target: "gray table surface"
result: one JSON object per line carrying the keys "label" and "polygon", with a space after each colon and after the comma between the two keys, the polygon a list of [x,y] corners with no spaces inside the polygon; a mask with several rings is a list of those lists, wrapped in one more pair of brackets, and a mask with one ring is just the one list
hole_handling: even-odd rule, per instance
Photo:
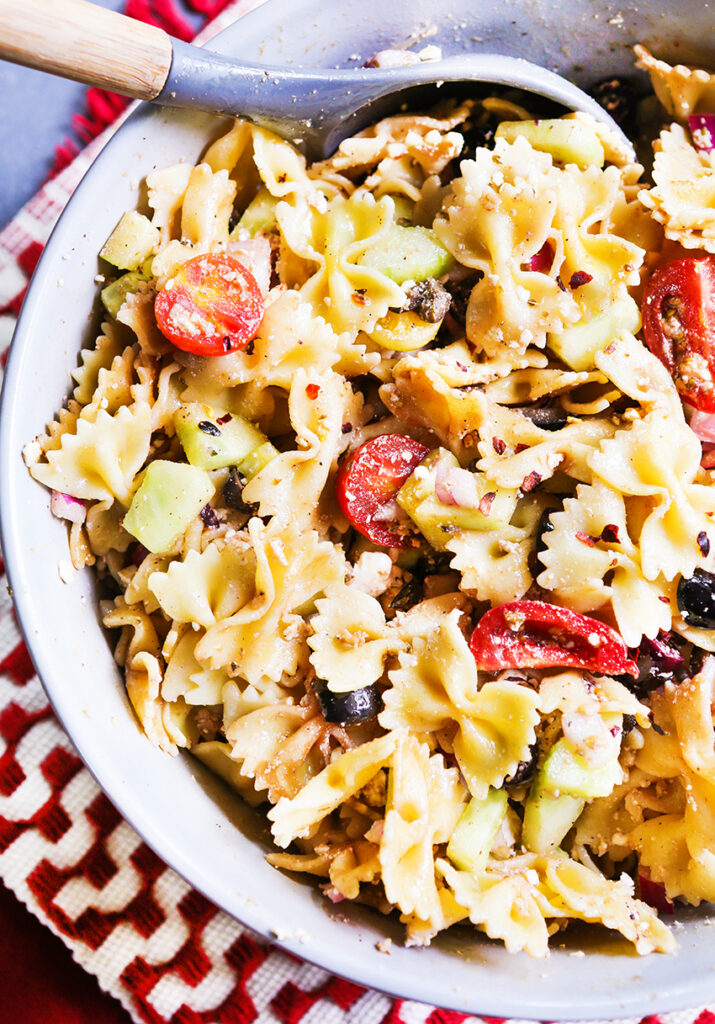
{"label": "gray table surface", "polygon": [[[0,170],[0,230],[32,196],[46,179],[53,165],[55,148],[72,134],[71,121],[72,115],[83,110],[84,86],[29,69],[19,67],[0,61]],[[92,0],[104,7],[119,10],[127,0]]]}

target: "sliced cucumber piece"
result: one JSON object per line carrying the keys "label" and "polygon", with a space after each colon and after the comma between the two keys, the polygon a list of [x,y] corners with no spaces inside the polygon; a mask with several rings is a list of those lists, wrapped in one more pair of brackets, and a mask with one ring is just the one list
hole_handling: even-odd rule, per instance
{"label": "sliced cucumber piece", "polygon": [[605,160],[604,150],[596,131],[589,125],[578,119],[553,119],[522,121],[505,121],[500,123],[496,130],[495,136],[512,143],[520,136],[525,138],[534,149],[549,153],[555,162],[563,164],[575,164],[581,168],[590,166],[603,167]]}
{"label": "sliced cucumber piece", "polygon": [[271,442],[267,440],[248,454],[238,465],[239,471],[249,480],[259,473],[279,452]]}
{"label": "sliced cucumber piece", "polygon": [[139,270],[128,272],[106,286],[100,293],[101,300],[108,313],[115,318],[126,299],[127,295],[137,292],[141,284],[151,279],[152,275],[151,270],[152,259],[148,258]]}
{"label": "sliced cucumber piece", "polygon": [[507,812],[508,802],[506,791],[491,788],[486,798],[481,800],[472,799],[462,813],[454,832],[448,844],[446,852],[448,857],[458,869],[477,874],[484,868],[488,860],[490,851]]}
{"label": "sliced cucumber piece", "polygon": [[243,475],[253,475],[269,461],[278,452],[262,432],[247,420],[240,416],[223,413],[200,403],[188,403],[180,406],[173,416],[174,427],[190,464],[205,470],[213,470],[236,466]]}
{"label": "sliced cucumber piece", "polygon": [[609,795],[622,776],[621,770],[616,755],[601,765],[592,768],[563,738],[556,742],[545,759],[538,776],[539,784],[543,790],[553,793],[567,793],[571,795],[590,799]]}
{"label": "sliced cucumber piece", "polygon": [[435,488],[437,466],[458,467],[459,463],[452,453],[444,449],[438,449],[428,455],[405,482],[396,495],[397,502],[414,522],[425,538],[437,550],[443,550],[447,541],[452,534],[460,530],[490,530],[499,528],[509,522],[515,510],[517,498],[517,490],[500,488],[492,483],[481,473],[474,473],[480,503],[488,494],[492,496],[483,507],[467,508],[445,504],[436,497]]}
{"label": "sliced cucumber piece", "polygon": [[272,195],[264,185],[246,208],[231,234],[232,239],[237,237],[239,231],[246,230],[253,237],[263,231],[271,231],[276,225],[276,207],[280,199]]}
{"label": "sliced cucumber piece", "polygon": [[419,504],[435,491],[435,476],[437,465],[441,463],[448,467],[458,467],[459,463],[456,457],[448,450],[440,447],[429,452],[407,479],[396,495],[397,502],[412,519]]}
{"label": "sliced cucumber piece", "polygon": [[122,217],[100,251],[100,257],[120,269],[135,271],[158,249],[161,237],[159,229],[154,226],[148,218],[136,211],[127,211]]}
{"label": "sliced cucumber piece", "polygon": [[378,321],[369,333],[370,338],[385,349],[397,351],[410,351],[421,349],[436,337],[442,322],[430,323],[422,319],[414,311],[403,311],[389,310],[387,314]]}
{"label": "sliced cucumber piece", "polygon": [[156,460],[150,464],[123,520],[123,527],[153,554],[160,554],[169,550],[177,539],[214,495],[214,487],[208,475],[201,469],[190,465],[161,460]]}
{"label": "sliced cucumber piece", "polygon": [[592,370],[595,365],[595,355],[607,346],[619,332],[626,331],[635,334],[640,330],[641,324],[640,312],[637,303],[627,295],[616,300],[610,309],[588,321],[583,321],[567,328],[559,334],[550,333],[547,337],[547,345],[567,366],[578,372]]}
{"label": "sliced cucumber piece", "polygon": [[585,799],[564,793],[557,795],[539,788],[538,776],[524,805],[524,816],[522,828],[522,844],[528,849],[539,854],[546,854],[559,847],[565,837],[580,815],[585,805]]}
{"label": "sliced cucumber piece", "polygon": [[432,277],[439,277],[447,272],[454,264],[453,258],[447,249],[441,244],[432,230],[421,226],[403,226],[394,224],[359,257],[359,264],[378,271],[399,284],[409,280],[417,282]]}

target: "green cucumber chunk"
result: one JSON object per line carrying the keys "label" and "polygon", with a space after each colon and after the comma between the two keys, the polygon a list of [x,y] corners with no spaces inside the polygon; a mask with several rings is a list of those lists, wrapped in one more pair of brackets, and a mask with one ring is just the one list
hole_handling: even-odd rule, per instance
{"label": "green cucumber chunk", "polygon": [[161,237],[159,229],[154,226],[148,218],[136,211],[127,211],[122,217],[99,253],[100,257],[120,269],[135,271],[158,249]]}
{"label": "green cucumber chunk", "polygon": [[268,462],[278,452],[260,430],[241,416],[225,414],[199,402],[180,405],[173,418],[174,426],[189,463],[204,470],[215,470],[235,466],[244,475],[252,476]]}
{"label": "green cucumber chunk", "polygon": [[539,854],[547,854],[558,848],[565,837],[580,815],[585,805],[585,799],[565,793],[557,795],[539,787],[538,776],[524,805],[524,815],[522,829],[522,844],[529,850]]}
{"label": "green cucumber chunk", "polygon": [[152,279],[151,268],[152,259],[148,258],[140,269],[126,273],[109,284],[101,291],[100,295],[103,306],[110,315],[116,318],[120,308],[124,303],[128,295],[138,291],[142,283]]}
{"label": "green cucumber chunk", "polygon": [[596,131],[588,124],[577,119],[565,119],[561,118],[523,121],[503,121],[496,129],[495,137],[504,139],[509,143],[514,143],[519,136],[524,137],[534,149],[549,153],[555,162],[563,164],[575,164],[583,169],[590,166],[603,167],[605,160],[604,150]]}
{"label": "green cucumber chunk", "polygon": [[393,224],[358,259],[358,264],[380,272],[398,284],[402,284],[408,280],[417,282],[445,274],[454,264],[453,258],[447,249],[441,244],[432,230],[421,226],[405,226]]}
{"label": "green cucumber chunk", "polygon": [[510,521],[516,506],[516,490],[500,488],[493,484],[481,473],[472,474],[476,481],[480,501],[488,494],[493,495],[487,508],[483,510],[445,504],[437,498],[435,491],[435,480],[438,463],[453,468],[459,466],[458,459],[450,452],[441,448],[429,453],[398,491],[396,501],[414,522],[427,541],[437,550],[443,550],[449,537],[459,530],[476,530],[483,531],[497,529]]}
{"label": "green cucumber chunk", "polygon": [[267,440],[249,453],[238,465],[239,472],[249,480],[258,474],[279,452],[271,442]]}
{"label": "green cucumber chunk", "polygon": [[457,868],[475,874],[481,871],[487,863],[490,851],[504,819],[508,808],[508,798],[505,790],[490,788],[486,798],[479,800],[472,798],[462,813],[446,850],[447,855]]}
{"label": "green cucumber chunk", "polygon": [[124,528],[152,553],[159,554],[169,551],[173,544],[214,495],[214,487],[210,479],[204,471],[194,466],[162,460],[156,460],[148,466],[141,484],[134,496],[123,521]]}
{"label": "green cucumber chunk", "polygon": [[447,466],[459,467],[459,463],[456,457],[449,451],[443,448],[438,448],[429,452],[418,466],[419,472],[413,471],[397,493],[396,500],[405,512],[412,518],[418,507],[429,495],[434,494],[435,486],[435,474],[438,463],[443,463]]}
{"label": "green cucumber chunk", "polygon": [[594,370],[596,353],[602,351],[622,330],[635,334],[640,330],[641,324],[640,312],[637,304],[628,294],[616,300],[610,309],[588,321],[583,321],[567,328],[559,334],[551,333],[547,335],[547,346],[568,366],[576,372]]}
{"label": "green cucumber chunk", "polygon": [[591,766],[562,738],[556,742],[549,752],[539,772],[538,781],[543,790],[553,793],[566,793],[570,795],[589,799],[608,796],[622,777],[616,750],[614,757],[595,767]]}
{"label": "green cucumber chunk", "polygon": [[276,225],[276,207],[280,199],[272,195],[264,185],[246,208],[240,218],[237,225],[231,233],[231,238],[237,238],[240,231],[248,231],[252,238],[261,232],[271,231]]}

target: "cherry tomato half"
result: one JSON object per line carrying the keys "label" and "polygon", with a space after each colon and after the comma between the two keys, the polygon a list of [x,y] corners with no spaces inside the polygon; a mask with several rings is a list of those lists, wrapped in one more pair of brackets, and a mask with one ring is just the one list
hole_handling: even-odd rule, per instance
{"label": "cherry tomato half", "polygon": [[682,399],[694,408],[707,412],[715,412],[715,258],[685,258],[672,261],[657,268],[647,283],[642,299],[642,316],[645,341],[647,346],[669,370]]}
{"label": "cherry tomato half", "polygon": [[395,495],[402,485],[430,450],[409,436],[397,434],[385,434],[366,441],[349,456],[340,468],[336,481],[336,492],[339,505],[352,526],[374,543],[388,547],[406,548],[414,545],[414,533],[400,525],[401,510],[396,506]]}
{"label": "cherry tomato half", "polygon": [[607,675],[638,674],[637,664],[630,658],[623,640],[617,632],[600,621],[549,603],[534,601],[515,601],[491,609],[479,621],[470,639],[470,647],[479,668],[490,671],[515,668],[575,667]]}
{"label": "cherry tomato half", "polygon": [[155,302],[155,313],[159,329],[172,344],[185,351],[202,356],[219,356],[244,348],[255,334],[263,317],[264,303],[260,289],[253,275],[237,259],[222,253],[198,255],[181,266],[167,285],[158,295]]}

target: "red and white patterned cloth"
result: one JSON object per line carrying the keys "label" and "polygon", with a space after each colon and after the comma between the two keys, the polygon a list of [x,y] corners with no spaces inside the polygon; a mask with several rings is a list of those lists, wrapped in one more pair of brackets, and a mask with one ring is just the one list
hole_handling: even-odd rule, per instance
{"label": "red and white patterned cloth", "polygon": [[[119,1000],[137,1024],[436,1024],[500,1024],[493,1018],[477,1018],[408,1001],[392,999],[331,975],[272,948],[208,901],[165,865],[119,815],[82,763],[54,715],[20,637],[0,559],[0,878],[44,925],[60,937],[78,963],[97,978],[101,987]],[[27,283],[57,216],[105,140],[106,131],[51,179],[0,235],[0,353],[3,363]],[[187,37],[186,25],[166,15],[173,9],[155,0],[129,0],[128,11]],[[107,112],[117,114],[124,104],[96,93],[79,127],[88,137]],[[641,1024],[715,1024],[715,1013],[703,1008],[644,1019]],[[210,25],[211,34],[262,0],[237,0]],[[226,5],[222,0],[193,0],[192,7],[206,14]]]}

